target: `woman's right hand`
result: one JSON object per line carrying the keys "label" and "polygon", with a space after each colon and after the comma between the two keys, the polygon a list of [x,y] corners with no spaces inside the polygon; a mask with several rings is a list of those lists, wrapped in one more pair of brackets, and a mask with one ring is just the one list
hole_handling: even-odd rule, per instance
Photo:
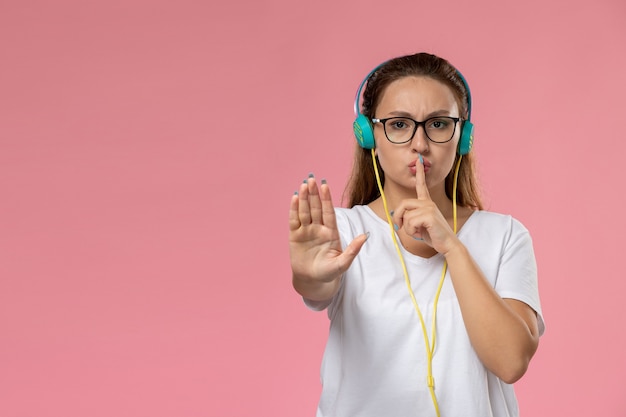
{"label": "woman's right hand", "polygon": [[314,177],[310,176],[300,187],[297,193],[291,199],[289,218],[289,246],[294,288],[304,297],[311,300],[322,301],[332,298],[338,290],[341,276],[348,268],[367,239],[367,234],[358,235],[343,251],[342,248],[329,186],[323,180],[319,188]]}

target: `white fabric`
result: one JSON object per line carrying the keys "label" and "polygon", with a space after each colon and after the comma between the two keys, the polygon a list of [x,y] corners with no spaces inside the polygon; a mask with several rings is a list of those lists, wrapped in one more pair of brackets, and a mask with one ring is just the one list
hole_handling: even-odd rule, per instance
{"label": "white fabric", "polygon": [[[304,300],[311,309],[321,310],[327,307],[331,325],[321,369],[323,389],[317,413],[317,417],[381,417],[436,416],[426,381],[427,367],[424,337],[418,317],[410,298],[398,256],[391,239],[389,226],[366,206],[357,206],[351,209],[336,208],[337,222],[344,247],[359,234],[369,232],[370,236],[350,268],[343,277],[341,288],[330,304]],[[457,300],[448,273],[438,303],[436,345],[433,366],[437,398],[442,417],[510,417],[519,415],[513,386],[503,382],[485,368],[470,345]],[[523,225],[509,216],[479,210],[470,216],[458,235],[500,296],[524,301],[538,313],[540,333],[544,331],[537,285],[536,264],[530,235]],[[414,293],[430,334],[433,302],[443,267],[443,256],[439,254],[427,259],[410,254],[402,248]]]}

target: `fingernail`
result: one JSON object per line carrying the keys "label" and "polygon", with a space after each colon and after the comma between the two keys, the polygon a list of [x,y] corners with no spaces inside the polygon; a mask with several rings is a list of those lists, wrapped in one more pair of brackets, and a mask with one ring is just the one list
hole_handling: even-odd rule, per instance
{"label": "fingernail", "polygon": [[421,238],[413,237],[414,240],[423,241],[423,238]]}
{"label": "fingernail", "polygon": [[366,235],[366,240],[369,239],[370,235],[370,232],[369,231],[365,233]]}
{"label": "fingernail", "polygon": [[391,212],[390,210],[390,215],[393,216],[394,212],[394,210],[392,210]]}
{"label": "fingernail", "polygon": [[419,160],[422,165],[423,163],[423,158],[421,154],[418,154]]}
{"label": "fingernail", "polygon": [[298,195],[298,191],[296,191],[295,190],[294,195]]}
{"label": "fingernail", "polygon": [[400,230],[399,229],[399,227],[395,224],[393,224],[395,232],[396,231]]}
{"label": "fingernail", "polygon": [[309,173],[308,178],[314,178],[314,174],[313,173]]}
{"label": "fingernail", "polygon": [[327,180],[326,179],[322,179],[321,182],[321,184],[327,184]]}
{"label": "fingernail", "polygon": [[307,179],[304,179],[303,182],[303,184],[307,184]]}

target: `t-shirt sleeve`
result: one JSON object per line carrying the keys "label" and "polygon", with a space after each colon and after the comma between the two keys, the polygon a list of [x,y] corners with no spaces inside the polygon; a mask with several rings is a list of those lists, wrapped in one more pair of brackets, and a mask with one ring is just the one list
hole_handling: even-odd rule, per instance
{"label": "t-shirt sleeve", "polygon": [[521,301],[530,306],[537,314],[538,319],[539,335],[544,334],[545,326],[541,309],[538,286],[537,266],[531,236],[527,229],[517,220],[511,219],[510,234],[504,243],[495,289],[502,298],[509,298]]}

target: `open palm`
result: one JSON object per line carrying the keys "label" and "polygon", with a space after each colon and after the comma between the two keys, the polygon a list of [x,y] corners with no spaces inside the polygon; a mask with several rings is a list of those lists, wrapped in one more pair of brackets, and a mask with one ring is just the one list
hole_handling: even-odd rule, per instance
{"label": "open palm", "polygon": [[289,216],[289,242],[292,271],[295,279],[299,279],[321,285],[335,281],[347,270],[362,246],[366,239],[366,235],[360,235],[343,250],[342,248],[329,186],[324,182],[318,187],[315,178],[311,177],[301,185],[297,194],[292,197]]}

